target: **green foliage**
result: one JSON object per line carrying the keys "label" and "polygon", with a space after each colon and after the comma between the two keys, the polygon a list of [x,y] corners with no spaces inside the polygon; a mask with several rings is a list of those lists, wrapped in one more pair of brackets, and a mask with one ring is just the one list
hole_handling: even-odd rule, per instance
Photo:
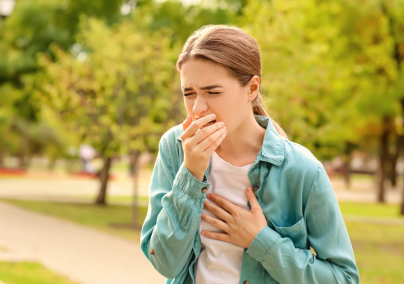
{"label": "green foliage", "polygon": [[174,0],[167,0],[169,1],[156,2],[152,2],[148,5],[135,10],[133,17],[135,19],[144,15],[144,20],[147,25],[147,29],[154,31],[157,31],[163,28],[172,30],[172,42],[182,45],[191,34],[202,26],[209,24],[228,24],[234,22],[237,15],[241,10],[242,4],[244,1],[233,0],[227,1],[222,1],[222,6],[218,6],[217,1],[202,1],[197,5],[184,5],[182,1]]}
{"label": "green foliage", "polygon": [[[49,62],[60,61],[56,50],[69,54],[69,49],[76,56],[82,59],[85,53],[89,56],[88,61],[93,60],[92,66],[85,67],[79,72],[91,72],[103,64],[93,63],[105,60],[104,65],[110,60],[115,61],[116,70],[111,72],[121,72],[126,79],[114,80],[104,79],[108,66],[104,66],[104,75],[98,70],[91,86],[81,86],[88,90],[99,92],[96,80],[100,80],[109,85],[103,92],[110,92],[112,87],[122,89],[119,93],[129,101],[148,106],[134,109],[132,104],[124,103],[119,106],[119,113],[125,113],[117,127],[99,129],[97,135],[109,141],[127,131],[131,132],[130,145],[125,142],[124,147],[145,150],[144,145],[150,145],[152,151],[156,146],[156,135],[145,135],[150,132],[159,133],[165,126],[182,121],[184,112],[178,103],[177,91],[178,79],[170,69],[168,73],[160,72],[161,68],[174,67],[176,58],[183,43],[192,32],[203,25],[211,23],[229,23],[240,11],[245,0],[232,0],[222,1],[218,7],[216,1],[204,1],[199,5],[184,6],[181,1],[173,1],[157,2],[148,0],[136,1],[135,11],[127,16],[120,15],[121,5],[126,1],[42,0],[34,2],[23,0],[18,1],[14,11],[6,21],[0,22],[0,53],[8,55],[0,57],[0,92],[14,92],[18,94],[7,107],[8,121],[19,121],[28,127],[33,127],[46,117],[53,119],[42,124],[58,126],[55,130],[60,140],[66,140],[66,134],[59,130],[61,126],[57,116],[50,117],[49,109],[37,98],[38,88],[36,84],[39,77],[47,81],[41,72],[44,67],[36,58],[39,53],[48,58]],[[15,132],[13,127],[6,127],[2,125],[0,134],[8,137],[3,143],[2,151],[14,155],[23,144],[30,148],[36,148],[32,139],[20,139],[31,135],[28,130],[21,137],[21,132]],[[147,33],[152,40],[150,48],[139,54],[139,60],[151,55],[150,50],[156,48],[157,60],[138,64],[136,68],[129,70],[129,65],[134,66],[134,57],[131,49],[139,47],[139,40],[147,41],[148,37],[142,38]],[[53,158],[64,155],[66,147],[53,143],[40,150]],[[107,34],[113,34],[118,29],[123,37],[129,36],[130,40],[114,44]],[[104,116],[96,118],[102,125],[110,124],[109,120],[116,121],[116,117],[109,118],[113,107],[104,110]],[[97,34],[89,37],[89,22],[86,18],[101,19],[99,26],[92,25],[91,30]],[[114,153],[123,140],[119,139],[114,146],[96,146],[100,149],[110,147]],[[87,124],[82,124],[81,134],[75,142],[80,142]],[[140,123],[139,118],[144,119],[146,110],[150,111],[148,119]],[[164,94],[164,99],[156,99],[156,93]],[[143,128],[132,128],[133,124],[143,125]],[[165,122],[163,128],[157,126],[158,122]],[[91,128],[95,132],[98,124],[93,124]],[[155,44],[163,37],[160,47]],[[134,75],[137,80],[126,80]],[[26,149],[19,154],[31,152]],[[119,57],[116,52],[125,53]],[[110,51],[105,53],[107,44]],[[162,47],[163,53],[157,52]],[[167,73],[171,80],[167,81]],[[98,104],[103,104],[98,98]],[[122,59],[124,64],[118,63]],[[4,112],[1,117],[5,118]]]}
{"label": "green foliage", "polygon": [[380,125],[383,115],[400,116],[400,105],[398,99],[404,96],[398,86],[402,86],[391,50],[392,35],[388,31],[385,18],[382,14],[378,1],[368,1],[361,4],[349,1],[327,1],[301,0],[292,2],[264,1],[250,1],[243,12],[244,16],[239,19],[239,24],[255,37],[262,51],[263,77],[263,90],[274,118],[278,120],[293,140],[306,146],[322,159],[330,158],[342,153],[347,142],[366,148],[381,131]]}
{"label": "green foliage", "polygon": [[65,49],[69,48],[74,42],[74,38],[78,28],[79,16],[83,14],[105,19],[109,22],[116,18],[120,10],[121,1],[109,1],[105,0],[95,1],[73,0],[64,1],[56,0],[42,0],[36,1],[22,0],[17,2],[14,12],[7,19],[2,26],[0,32],[0,50],[10,56],[0,57],[0,83],[4,80],[12,80],[16,84],[20,83],[19,76],[34,71],[38,68],[35,55],[39,52],[50,53],[50,45],[53,43]]}
{"label": "green foliage", "polygon": [[175,82],[178,75],[175,69],[175,59],[178,52],[169,47],[170,33],[165,30],[154,32],[148,32],[138,23],[123,22],[115,27],[109,27],[99,20],[83,18],[82,30],[77,39],[81,49],[68,53],[54,46],[55,61],[43,55],[40,58],[40,64],[45,69],[41,82],[41,91],[36,94],[59,115],[70,131],[74,131],[82,140],[94,146],[102,155],[109,156],[134,150],[157,150],[159,139],[164,131],[175,124],[182,115],[180,102],[179,87]]}
{"label": "green foliage", "polygon": [[[155,150],[159,133],[183,120],[184,110],[179,99],[179,79],[173,68],[178,54],[187,37],[202,25],[236,23],[255,37],[261,48],[263,68],[262,89],[271,114],[285,129],[291,139],[306,146],[321,159],[330,159],[356,147],[374,154],[383,126],[382,121],[386,116],[392,123],[397,136],[404,133],[401,104],[404,94],[404,74],[401,62],[404,57],[404,1],[389,1],[369,0],[359,3],[346,0],[329,1],[299,0],[291,2],[262,0],[258,1],[234,0],[219,1],[204,0],[192,5],[185,5],[180,1],[137,1],[135,10],[127,16],[120,15],[121,1],[48,0],[32,1],[18,1],[14,13],[0,25],[0,52],[7,55],[0,58],[0,98],[11,97],[0,108],[0,130],[7,138],[2,143],[4,150],[16,148],[23,143],[9,122],[18,120],[27,125],[36,124],[50,113],[48,107],[53,107],[53,120],[61,118],[61,122],[45,124],[59,125],[65,122],[78,136],[77,142],[85,138],[87,142],[98,141],[97,149],[103,152],[122,153],[128,149]],[[78,118],[76,125],[68,123]],[[60,141],[63,134],[57,130]],[[36,85],[39,78],[41,86]]]}
{"label": "green foliage", "polygon": [[[65,50],[74,43],[74,38],[78,28],[78,17],[84,13],[97,17],[102,18],[109,23],[116,21],[120,10],[121,2],[104,0],[96,1],[70,0],[66,1],[56,0],[45,0],[33,1],[21,0],[16,2],[14,12],[4,21],[0,21],[0,72],[0,136],[5,138],[0,141],[0,152],[16,155],[25,156],[35,152],[46,153],[53,158],[65,155],[60,142],[62,135],[57,135],[57,129],[53,130],[52,139],[48,139],[51,131],[46,127],[51,123],[39,121],[42,116],[39,102],[33,94],[36,89],[35,85],[37,74],[40,71],[36,57],[38,52],[48,53],[52,56],[50,48],[51,44],[56,44]],[[38,143],[43,146],[38,148]]]}

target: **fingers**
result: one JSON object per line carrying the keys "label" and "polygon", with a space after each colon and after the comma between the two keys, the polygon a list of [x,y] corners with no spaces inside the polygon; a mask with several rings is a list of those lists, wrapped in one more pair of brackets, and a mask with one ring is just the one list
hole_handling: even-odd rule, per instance
{"label": "fingers", "polygon": [[228,242],[232,243],[232,242],[229,235],[224,233],[220,233],[208,231],[202,231],[201,234],[206,237],[214,239]]}
{"label": "fingers", "polygon": [[[213,213],[227,222],[229,222],[232,217],[231,215],[237,215],[236,212],[239,208],[239,207],[226,199],[218,195],[210,193],[206,196],[220,206],[213,205],[215,204],[209,202],[205,202],[204,207]],[[222,208],[218,207],[221,206]]]}
{"label": "fingers", "polygon": [[256,210],[258,208],[262,210],[260,205],[259,204],[254,192],[253,191],[251,187],[247,187],[246,191],[246,195],[249,202],[251,206],[251,210]]}
{"label": "fingers", "polygon": [[230,213],[216,205],[208,201],[205,201],[204,204],[204,208],[208,210],[215,215],[223,220],[228,223],[232,218],[231,213]]}
{"label": "fingers", "polygon": [[183,123],[183,129],[184,131],[191,125],[192,121],[192,117],[189,115],[187,115],[187,117]]}
{"label": "fingers", "polygon": [[[221,131],[217,131],[214,133],[217,133],[216,136],[219,136],[213,143],[204,150],[204,153],[206,153],[206,155],[211,156],[214,151],[215,151],[225,138],[227,134],[227,130],[225,127],[225,129]],[[214,140],[213,138],[212,140]]]}
{"label": "fingers", "polygon": [[224,135],[228,132],[225,126],[223,127],[220,123],[222,122],[219,122],[202,129],[195,137],[197,141],[200,137],[206,137],[195,146],[195,149],[200,152],[204,152],[208,148]]}
{"label": "fingers", "polygon": [[202,126],[215,119],[216,117],[216,115],[215,114],[212,114],[205,116],[193,122],[184,132],[181,136],[181,139],[184,140],[185,138],[192,137]]}
{"label": "fingers", "polygon": [[213,226],[226,232],[230,231],[229,230],[229,226],[224,222],[218,219],[203,213],[202,214],[201,219],[205,221]]}

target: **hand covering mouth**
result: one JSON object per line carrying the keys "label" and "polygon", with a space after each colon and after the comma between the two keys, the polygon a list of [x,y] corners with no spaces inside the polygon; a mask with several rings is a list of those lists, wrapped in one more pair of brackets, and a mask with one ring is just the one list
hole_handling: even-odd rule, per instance
{"label": "hand covering mouth", "polygon": [[203,128],[213,124],[216,123],[216,119],[213,120],[204,125],[200,128],[202,131]]}

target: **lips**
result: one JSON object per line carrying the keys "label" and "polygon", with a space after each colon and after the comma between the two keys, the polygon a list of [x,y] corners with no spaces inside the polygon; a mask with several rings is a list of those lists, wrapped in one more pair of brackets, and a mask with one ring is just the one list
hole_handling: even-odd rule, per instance
{"label": "lips", "polygon": [[201,130],[206,127],[215,123],[216,123],[216,119],[214,120],[213,120],[204,125],[200,128]]}
{"label": "lips", "polygon": [[216,123],[216,120],[213,120],[209,122],[202,127],[206,127],[215,123]]}

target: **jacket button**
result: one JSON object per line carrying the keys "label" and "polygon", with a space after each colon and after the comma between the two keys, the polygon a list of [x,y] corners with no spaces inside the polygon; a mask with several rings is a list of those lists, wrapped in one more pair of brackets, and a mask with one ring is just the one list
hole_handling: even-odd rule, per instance
{"label": "jacket button", "polygon": [[153,255],[154,254],[154,250],[152,249],[151,248],[149,252],[151,252],[149,253]]}
{"label": "jacket button", "polygon": [[242,283],[244,284],[249,284],[249,280],[248,282],[247,280]]}
{"label": "jacket button", "polygon": [[206,193],[207,192],[207,188],[205,187],[203,188],[202,189],[202,193]]}
{"label": "jacket button", "polygon": [[[255,191],[260,187],[257,186],[252,190]],[[247,284],[248,284],[248,283],[247,282]]]}

